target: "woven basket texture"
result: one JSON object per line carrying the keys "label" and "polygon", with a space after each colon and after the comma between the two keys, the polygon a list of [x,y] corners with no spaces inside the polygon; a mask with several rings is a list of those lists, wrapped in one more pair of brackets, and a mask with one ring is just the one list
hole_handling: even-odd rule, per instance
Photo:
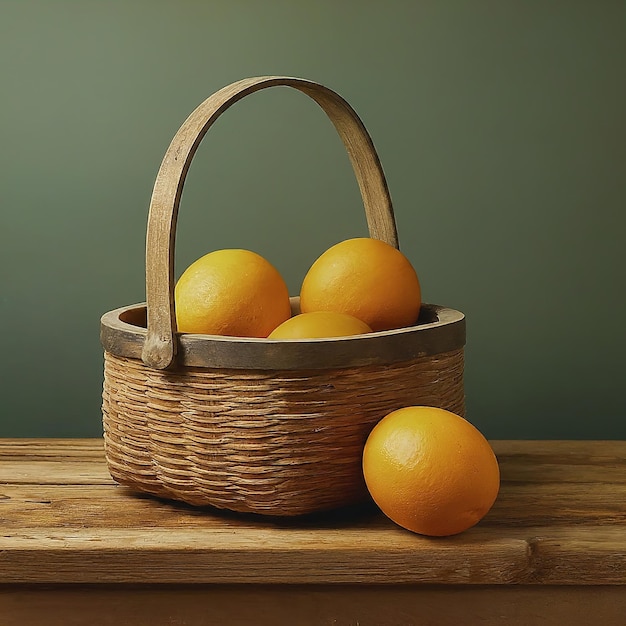
{"label": "woven basket texture", "polygon": [[140,360],[115,356],[105,351],[103,414],[106,455],[110,473],[120,483],[137,490],[199,506],[208,505],[233,511],[285,515],[299,515],[358,503],[368,497],[361,470],[362,450],[369,432],[382,417],[394,409],[412,405],[432,405],[465,415],[463,378],[464,350],[458,350],[394,364],[331,370],[267,371],[188,368],[177,370],[158,370],[145,366]]}

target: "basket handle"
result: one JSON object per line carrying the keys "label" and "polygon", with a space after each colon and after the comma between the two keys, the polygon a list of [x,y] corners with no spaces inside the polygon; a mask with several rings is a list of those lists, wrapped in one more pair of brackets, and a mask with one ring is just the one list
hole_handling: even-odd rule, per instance
{"label": "basket handle", "polygon": [[369,134],[357,114],[345,100],[333,91],[317,83],[305,79],[277,76],[246,78],[226,86],[213,94],[193,111],[175,135],[164,157],[155,181],[149,210],[146,243],[146,274],[147,334],[142,353],[142,360],[147,366],[157,369],[167,369],[174,361],[177,349],[174,301],[174,252],[176,223],[183,185],[193,157],[201,140],[218,117],[232,105],[247,95],[272,86],[289,86],[302,92],[318,103],[333,123],[347,150],[358,182],[365,210],[370,236],[398,247],[397,233],[391,200],[381,164]]}

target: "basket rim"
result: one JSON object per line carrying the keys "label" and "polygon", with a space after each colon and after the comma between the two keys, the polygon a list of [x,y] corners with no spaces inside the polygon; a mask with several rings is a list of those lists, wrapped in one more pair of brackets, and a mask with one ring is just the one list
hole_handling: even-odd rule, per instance
{"label": "basket rim", "polygon": [[[272,340],[264,338],[238,337],[177,333],[178,350],[175,364],[179,367],[264,370],[304,370],[358,367],[372,365],[386,365],[435,355],[464,348],[466,335],[465,315],[460,311],[436,304],[422,303],[422,309],[436,320],[403,328],[346,337],[316,338],[301,340]],[[143,346],[147,336],[147,328],[128,322],[124,318],[146,316],[146,302],[124,306],[107,312],[101,317],[100,340],[105,351],[116,356],[141,360]]]}

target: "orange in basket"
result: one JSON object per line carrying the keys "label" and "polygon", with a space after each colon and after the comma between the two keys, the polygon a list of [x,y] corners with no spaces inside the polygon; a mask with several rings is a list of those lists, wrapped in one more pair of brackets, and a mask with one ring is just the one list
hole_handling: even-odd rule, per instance
{"label": "orange in basket", "polygon": [[301,288],[300,299],[302,312],[323,311],[337,311],[357,317],[369,325],[374,331],[387,330],[413,325],[417,322],[421,301],[421,290],[417,274],[407,257],[392,245],[373,238],[354,238],[337,243],[320,255],[307,272]]}
{"label": "orange in basket", "polygon": [[364,322],[350,315],[333,311],[315,311],[317,312],[302,313],[294,316],[282,323],[269,335],[268,339],[300,339],[319,338],[342,337],[368,333],[372,332],[371,328]]}
{"label": "orange in basket", "polygon": [[235,249],[221,249],[207,254],[196,260],[182,274],[175,286],[175,302],[177,326],[180,332],[252,337],[266,337],[275,328],[291,316],[291,308],[287,285],[278,270],[263,257],[249,250]]}

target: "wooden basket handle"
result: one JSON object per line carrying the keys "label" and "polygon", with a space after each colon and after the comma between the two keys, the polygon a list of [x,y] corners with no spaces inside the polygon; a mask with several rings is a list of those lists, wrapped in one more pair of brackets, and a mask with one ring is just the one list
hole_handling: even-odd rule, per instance
{"label": "wooden basket handle", "polygon": [[174,256],[176,221],[184,182],[193,157],[201,140],[218,117],[232,105],[247,95],[272,86],[288,86],[303,92],[319,104],[333,123],[347,150],[358,182],[364,205],[370,236],[398,247],[397,233],[391,200],[382,168],[371,138],[357,114],[347,102],[333,91],[315,82],[298,78],[275,76],[244,78],[217,91],[194,110],[175,135],[164,157],[156,179],[151,199],[147,227],[146,250],[147,337],[142,350],[142,360],[148,366],[157,369],[165,369],[173,363],[177,351],[174,299]]}

